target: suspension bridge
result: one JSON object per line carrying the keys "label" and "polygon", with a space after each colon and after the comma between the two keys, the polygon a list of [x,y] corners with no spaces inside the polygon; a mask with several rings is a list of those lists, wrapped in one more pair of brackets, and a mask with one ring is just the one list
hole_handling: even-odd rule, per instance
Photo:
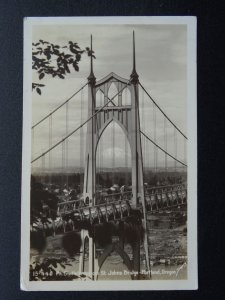
{"label": "suspension bridge", "polygon": [[[61,172],[66,174],[73,158],[75,148],[79,148],[80,174],[80,193],[78,199],[72,200],[68,198],[62,199],[53,213],[49,208],[47,213],[52,225],[43,224],[52,229],[52,235],[71,232],[80,231],[82,242],[80,252],[80,272],[84,272],[84,253],[88,250],[88,268],[92,280],[96,280],[101,267],[108,256],[115,250],[123,259],[124,263],[130,271],[140,272],[140,249],[142,242],[144,246],[146,271],[150,271],[150,259],[147,220],[147,214],[151,214],[181,206],[187,204],[187,189],[186,180],[172,183],[165,179],[169,173],[186,174],[187,170],[186,155],[186,149],[187,137],[161,108],[142,84],[136,71],[135,40],[133,32],[133,69],[129,79],[123,78],[114,73],[110,73],[105,77],[97,81],[94,74],[93,65],[93,57],[90,58],[90,74],[87,82],[82,87],[43,118],[32,126],[32,140],[33,146],[31,166],[42,172],[44,180],[48,180],[49,187],[52,182],[52,170],[61,163]],[[124,150],[123,155],[124,176],[121,180],[123,188],[111,189],[110,193],[104,191],[99,188],[106,164],[104,136],[109,127],[111,156],[112,162],[111,166],[112,172],[116,165],[115,144],[118,142],[115,135],[119,128],[125,137],[120,141]],[[108,223],[119,224],[119,228],[124,228],[123,224],[129,223],[138,230],[144,229],[144,237],[139,239],[132,245],[133,253],[131,258],[124,250],[124,232],[114,233],[114,240],[99,253],[97,243],[95,239],[95,226]],[[48,135],[46,148],[39,153],[35,153],[36,145],[40,142],[35,140],[37,131],[41,128],[46,123]],[[64,109],[65,120],[63,119],[65,131],[58,136],[54,131],[55,116]],[[146,182],[148,171],[163,174],[164,179],[154,185],[150,185]],[[71,118],[71,113],[76,107],[76,102],[80,111],[80,123],[75,123]],[[62,178],[62,186],[69,190],[68,175]],[[111,183],[115,183],[116,178],[113,172]],[[72,146],[72,138],[76,136],[75,142]],[[138,280],[138,274],[132,278]],[[92,36],[91,38],[91,52],[92,50]],[[75,126],[71,128],[70,122]],[[84,103],[88,104],[86,109]],[[71,104],[75,98],[75,103]]]}

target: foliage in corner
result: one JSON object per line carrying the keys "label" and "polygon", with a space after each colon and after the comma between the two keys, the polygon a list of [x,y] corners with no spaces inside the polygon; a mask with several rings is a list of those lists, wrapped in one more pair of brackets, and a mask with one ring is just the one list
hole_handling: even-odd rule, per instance
{"label": "foliage in corner", "polygon": [[[40,40],[36,43],[32,43],[32,69],[38,73],[39,80],[41,80],[46,76],[56,77],[62,79],[73,70],[77,72],[79,71],[79,63],[81,60],[81,56],[85,53],[89,56],[95,58],[94,53],[88,46],[82,50],[76,42],[69,41],[67,45],[61,46],[51,43],[47,41]],[[41,89],[46,85],[38,83],[32,83],[32,90],[35,90],[40,96],[42,92]]]}

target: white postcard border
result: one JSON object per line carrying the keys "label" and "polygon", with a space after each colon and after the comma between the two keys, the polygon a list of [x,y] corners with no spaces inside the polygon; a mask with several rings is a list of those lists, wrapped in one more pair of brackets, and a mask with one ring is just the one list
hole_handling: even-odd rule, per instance
{"label": "white postcard border", "polygon": [[[23,88],[24,92],[23,107],[23,139],[22,164],[21,211],[21,273],[20,286],[22,290],[37,291],[67,291],[80,290],[84,291],[93,290],[99,291],[122,290],[193,290],[198,288],[197,248],[197,89],[196,66],[196,17],[176,16],[178,17],[48,17],[30,17],[24,19],[24,79]],[[32,96],[31,86],[32,82],[32,60],[31,55],[32,51],[31,47],[32,43],[32,27],[36,24],[40,25],[53,24],[147,24],[187,24],[187,29],[188,61],[187,68],[188,98],[187,112],[188,146],[187,154],[188,160],[188,243],[188,280],[165,280],[109,281],[77,281],[33,282],[29,281],[29,259],[30,245],[29,241],[30,229],[30,224],[29,220],[30,212],[30,200],[31,150],[31,138]]]}

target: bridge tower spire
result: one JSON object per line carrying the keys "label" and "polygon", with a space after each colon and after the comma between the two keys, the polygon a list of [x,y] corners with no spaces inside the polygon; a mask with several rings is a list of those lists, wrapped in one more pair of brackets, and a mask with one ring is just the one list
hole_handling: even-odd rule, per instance
{"label": "bridge tower spire", "polygon": [[91,33],[91,36],[90,45],[91,43],[90,48],[91,46],[90,51],[90,74],[88,78],[88,81],[94,85],[96,81],[96,80],[93,70],[93,56],[92,41],[92,35]]}
{"label": "bridge tower spire", "polygon": [[136,60],[135,45],[135,33],[133,30],[133,69],[131,74],[131,78],[132,82],[138,83],[138,79],[139,77],[136,71]]}

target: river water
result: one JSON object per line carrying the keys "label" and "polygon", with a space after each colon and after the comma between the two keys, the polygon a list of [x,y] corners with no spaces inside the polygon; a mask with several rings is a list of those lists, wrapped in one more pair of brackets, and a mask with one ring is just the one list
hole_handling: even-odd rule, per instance
{"label": "river water", "polygon": [[[187,279],[187,244],[186,221],[186,213],[179,212],[178,218],[174,218],[173,215],[148,215],[148,237],[150,254],[151,272],[151,280],[160,280]],[[116,252],[112,252],[110,256],[105,261],[98,276],[98,280],[131,280],[130,274],[121,257]],[[61,257],[66,255],[60,244],[60,238],[54,237],[49,238],[47,247],[42,255],[37,254],[32,248],[31,251],[31,263],[37,260],[40,260],[47,257]],[[57,266],[57,272],[67,274],[78,274],[79,266],[79,256],[75,256],[73,259],[68,258],[69,265],[67,265],[65,269],[58,265]],[[143,248],[141,248],[141,279],[149,279],[149,275],[146,271],[145,264],[145,257]],[[131,259],[132,256],[132,251],[130,245],[125,245],[125,250]],[[86,253],[85,262],[85,267],[84,271],[88,273],[88,257]],[[88,276],[83,278],[83,280],[87,280]]]}

